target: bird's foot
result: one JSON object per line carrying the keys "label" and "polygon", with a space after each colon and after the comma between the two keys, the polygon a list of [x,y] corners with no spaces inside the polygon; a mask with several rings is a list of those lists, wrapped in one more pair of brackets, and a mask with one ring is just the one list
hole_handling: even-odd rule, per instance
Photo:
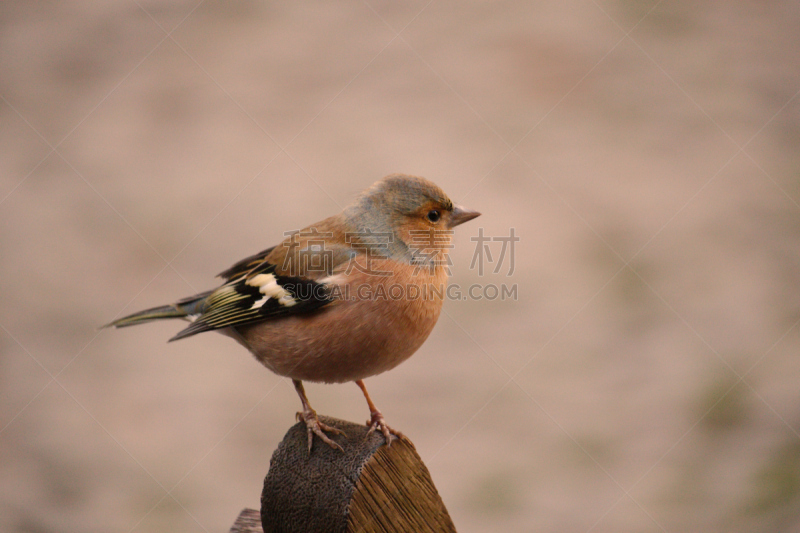
{"label": "bird's foot", "polygon": [[370,420],[367,421],[367,426],[369,426],[368,436],[372,434],[375,430],[379,430],[384,436],[387,446],[390,446],[392,441],[396,438],[402,438],[404,437],[402,433],[389,427],[380,411],[376,410],[371,413]]}
{"label": "bird's foot", "polygon": [[323,423],[319,419],[316,413],[312,408],[306,411],[298,412],[296,416],[298,421],[303,421],[306,425],[308,437],[308,449],[310,455],[312,447],[314,435],[318,436],[321,440],[333,448],[337,448],[341,451],[344,451],[340,445],[329,438],[324,432],[328,432],[338,435],[346,434],[341,430]]}

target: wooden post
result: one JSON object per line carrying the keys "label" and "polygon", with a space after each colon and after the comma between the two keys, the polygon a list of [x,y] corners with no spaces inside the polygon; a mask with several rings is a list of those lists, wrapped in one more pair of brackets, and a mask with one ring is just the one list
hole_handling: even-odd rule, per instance
{"label": "wooden post", "polygon": [[[395,440],[388,447],[379,431],[367,436],[367,426],[321,416],[323,422],[344,431],[345,435],[331,436],[345,451],[335,450],[315,438],[312,451],[308,452],[306,427],[300,422],[289,430],[273,455],[263,488],[260,513],[264,533],[304,533],[315,532],[346,533],[433,532],[455,532],[455,528],[426,468],[410,441],[405,438]],[[261,533],[254,523],[255,511],[245,508],[232,529],[231,533]]]}
{"label": "wooden post", "polygon": [[234,524],[228,533],[263,533],[260,514],[257,510],[245,508],[241,512]]}

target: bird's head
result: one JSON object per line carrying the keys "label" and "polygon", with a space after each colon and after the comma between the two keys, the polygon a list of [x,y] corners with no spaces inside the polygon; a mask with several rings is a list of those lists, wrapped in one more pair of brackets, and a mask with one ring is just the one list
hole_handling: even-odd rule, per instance
{"label": "bird's head", "polygon": [[364,191],[345,211],[346,218],[360,230],[390,235],[389,256],[403,256],[412,260],[420,256],[425,257],[448,251],[450,247],[452,228],[479,216],[479,212],[455,205],[438,186],[424,178],[400,174],[393,174],[380,180]]}

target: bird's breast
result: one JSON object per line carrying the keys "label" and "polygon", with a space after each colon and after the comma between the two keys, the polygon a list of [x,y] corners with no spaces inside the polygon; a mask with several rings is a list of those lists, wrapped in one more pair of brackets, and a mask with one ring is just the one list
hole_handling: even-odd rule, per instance
{"label": "bird's breast", "polygon": [[439,317],[446,289],[447,274],[443,268],[432,269],[383,260],[374,262],[372,271],[353,270],[340,272],[325,280],[335,301],[325,307],[306,315],[297,315],[235,328],[227,333],[243,344],[266,366],[278,374],[300,380],[331,382],[343,382],[366,378],[393,368],[412,355],[428,337]]}

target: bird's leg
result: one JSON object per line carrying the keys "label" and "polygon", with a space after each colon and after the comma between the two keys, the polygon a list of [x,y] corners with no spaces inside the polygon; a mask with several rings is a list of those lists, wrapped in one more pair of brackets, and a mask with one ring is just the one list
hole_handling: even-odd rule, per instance
{"label": "bird's leg", "polygon": [[377,429],[381,431],[385,438],[387,446],[391,444],[392,439],[396,437],[401,438],[403,437],[402,433],[391,428],[387,424],[382,414],[372,401],[368,393],[363,380],[354,381],[362,391],[370,409],[370,420],[366,421],[369,428],[368,435],[375,431]]}
{"label": "bird's leg", "polygon": [[324,431],[344,435],[344,432],[337,428],[326,425],[319,420],[316,412],[311,407],[306,396],[303,385],[301,381],[292,379],[294,386],[301,400],[303,411],[297,413],[297,419],[304,422],[307,428],[309,453],[311,452],[313,441],[313,436],[316,435],[324,442],[333,448],[337,448],[342,451],[342,447],[325,435]]}

